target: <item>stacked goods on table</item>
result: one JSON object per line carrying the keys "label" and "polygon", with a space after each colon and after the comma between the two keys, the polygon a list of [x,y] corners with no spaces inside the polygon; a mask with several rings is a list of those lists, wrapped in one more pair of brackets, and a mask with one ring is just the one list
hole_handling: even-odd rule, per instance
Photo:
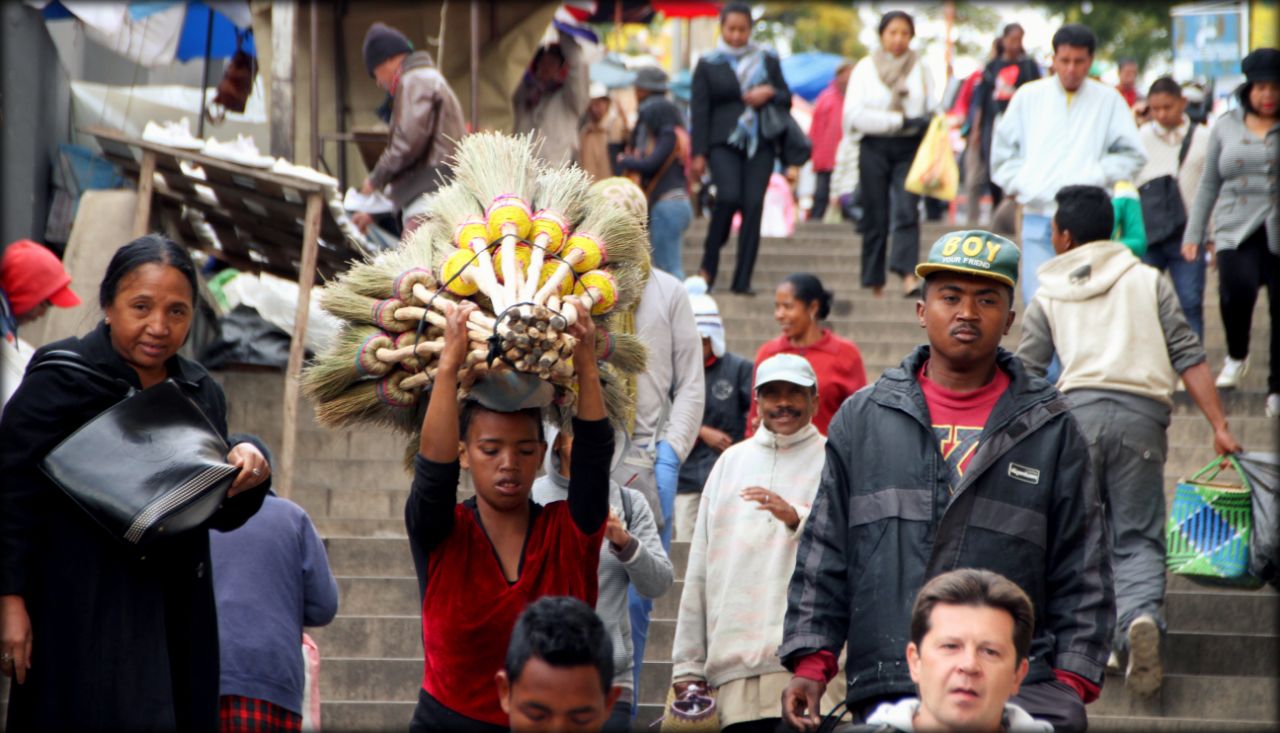
{"label": "stacked goods on table", "polygon": [[461,398],[487,383],[549,394],[548,419],[562,423],[570,417],[575,395],[572,336],[566,331],[579,315],[574,303],[581,303],[597,323],[597,347],[610,417],[622,427],[633,405],[625,377],[644,370],[645,350],[628,325],[649,274],[647,231],[642,217],[589,191],[587,174],[575,166],[542,168],[531,137],[478,133],[462,138],[453,161],[454,181],[433,193],[424,220],[398,247],[357,263],[321,291],[321,307],[345,322],[340,338],[304,371],[304,388],[317,405],[317,420],[330,427],[362,422],[387,425],[412,436],[418,432],[425,407],[424,392],[431,388],[443,342],[444,316],[465,299],[480,306],[469,318],[470,350],[459,378]]}

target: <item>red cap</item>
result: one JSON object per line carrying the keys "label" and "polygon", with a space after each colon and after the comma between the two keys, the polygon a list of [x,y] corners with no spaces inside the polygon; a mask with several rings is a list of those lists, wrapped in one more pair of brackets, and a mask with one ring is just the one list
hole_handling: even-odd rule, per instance
{"label": "red cap", "polygon": [[0,287],[8,298],[15,316],[25,314],[47,300],[57,307],[70,308],[81,304],[81,300],[70,288],[71,278],[56,255],[45,247],[33,241],[24,239],[13,242],[6,248],[0,261]]}

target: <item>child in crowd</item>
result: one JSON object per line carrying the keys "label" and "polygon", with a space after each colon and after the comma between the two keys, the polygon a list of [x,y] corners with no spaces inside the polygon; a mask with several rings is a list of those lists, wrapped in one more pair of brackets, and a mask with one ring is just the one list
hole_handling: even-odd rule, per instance
{"label": "child in crowd", "polygon": [[510,716],[510,730],[516,733],[551,731],[567,733],[595,733],[602,730],[620,690],[610,686],[613,678],[613,648],[601,619],[578,599],[563,597],[544,597],[531,604],[519,617],[507,649],[504,666],[495,676],[500,704]]}
{"label": "child in crowd", "polygon": [[[457,400],[458,373],[468,351],[467,318],[476,306],[466,302],[447,315],[445,342],[425,417],[410,496],[406,505],[406,524],[422,600],[424,671],[419,701],[410,727],[411,731],[444,730],[506,731],[509,719],[493,693],[493,678],[500,668],[516,618],[532,600],[549,595],[569,595],[594,605],[597,593],[597,565],[608,512],[608,477],[614,434],[607,420],[595,357],[595,328],[587,311],[579,306],[579,317],[569,331],[577,340],[573,358],[578,380],[577,416],[573,421],[576,443],[567,500],[540,507],[529,498],[533,481],[546,450],[539,410],[523,403],[508,405]],[[469,469],[477,495],[460,503],[455,500],[461,468]]]}

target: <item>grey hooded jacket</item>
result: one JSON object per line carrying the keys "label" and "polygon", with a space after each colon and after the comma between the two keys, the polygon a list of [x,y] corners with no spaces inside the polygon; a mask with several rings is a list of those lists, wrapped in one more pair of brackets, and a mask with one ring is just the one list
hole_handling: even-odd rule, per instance
{"label": "grey hooded jacket", "polygon": [[1019,584],[1031,598],[1036,614],[1027,684],[1053,679],[1053,669],[1063,669],[1100,684],[1114,626],[1114,595],[1110,544],[1085,441],[1061,394],[1045,381],[1028,375],[1014,356],[1000,349],[996,360],[1012,381],[993,409],[965,476],[949,498],[947,465],[932,427],[925,398],[916,376],[931,351],[922,345],[900,365],[845,401],[830,425],[825,471],[801,542],[790,587],[780,656],[789,668],[810,653],[825,649],[837,655],[847,641],[847,699],[850,705],[881,696],[914,694],[905,656],[911,609],[917,592],[928,579],[954,568],[975,567],[999,572]]}

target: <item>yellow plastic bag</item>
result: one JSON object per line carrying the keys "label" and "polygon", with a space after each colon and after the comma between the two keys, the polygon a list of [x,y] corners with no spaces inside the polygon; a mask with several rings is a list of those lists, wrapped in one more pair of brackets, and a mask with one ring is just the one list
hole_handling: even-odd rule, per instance
{"label": "yellow plastic bag", "polygon": [[909,192],[946,201],[952,201],[957,195],[959,174],[958,167],[950,144],[945,117],[937,114],[932,120],[922,141],[906,178],[905,189]]}

